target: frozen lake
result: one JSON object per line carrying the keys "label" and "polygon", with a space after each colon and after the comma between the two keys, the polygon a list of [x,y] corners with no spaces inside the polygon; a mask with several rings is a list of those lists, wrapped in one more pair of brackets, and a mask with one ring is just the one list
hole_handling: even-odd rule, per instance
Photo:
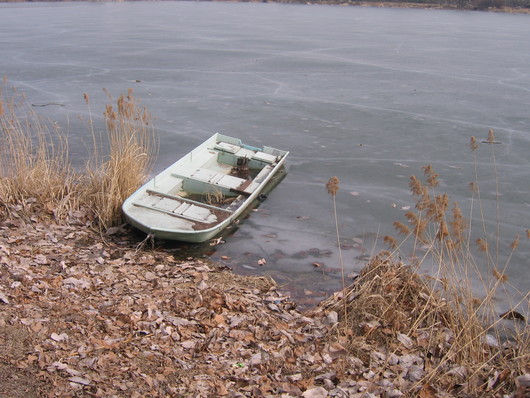
{"label": "frozen lake", "polygon": [[[377,237],[395,233],[392,222],[405,220],[404,211],[414,205],[408,187],[409,175],[422,175],[420,167],[430,163],[441,176],[441,188],[469,214],[471,204],[468,183],[475,179],[474,159],[468,145],[471,135],[484,139],[491,127],[502,144],[493,146],[498,180],[494,173],[491,146],[482,145],[476,156],[488,237],[493,240],[499,228],[501,257],[505,262],[516,233],[521,235],[521,244],[510,260],[508,292],[528,291],[530,246],[524,231],[530,227],[530,16],[509,14],[403,9],[235,3],[180,2],[0,4],[0,73],[26,94],[30,104],[57,103],[65,106],[48,106],[37,109],[70,132],[72,156],[79,162],[86,158],[85,142],[90,132],[79,116],[86,120],[89,112],[82,95],[88,92],[97,129],[105,129],[101,117],[107,100],[103,87],[116,96],[130,89],[153,114],[161,145],[155,172],[160,171],[216,131],[291,151],[287,166],[288,175],[261,206],[220,246],[203,245],[193,249],[246,274],[269,274],[296,297],[310,301],[341,287],[332,202],[324,187],[331,175],[341,179],[337,202],[341,236],[345,239],[344,264],[348,273],[360,270],[369,254],[384,246]],[[263,257],[267,263],[261,267],[256,262]]]}

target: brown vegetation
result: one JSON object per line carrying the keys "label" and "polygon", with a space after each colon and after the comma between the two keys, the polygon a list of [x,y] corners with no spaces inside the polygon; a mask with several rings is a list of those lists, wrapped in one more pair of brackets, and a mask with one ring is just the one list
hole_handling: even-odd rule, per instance
{"label": "brown vegetation", "polygon": [[[74,212],[87,208],[93,213],[93,226],[104,230],[121,222],[121,203],[144,182],[156,154],[156,140],[148,111],[138,105],[130,90],[127,96],[119,96],[116,109],[111,105],[107,105],[104,115],[107,129],[106,141],[99,143],[90,119],[89,123],[93,140],[92,156],[84,170],[74,170],[69,162],[67,137],[56,124],[43,121],[26,102],[23,94],[5,88],[0,90],[0,127],[2,131],[0,138],[0,205],[6,216],[15,208],[33,209],[41,214],[46,214],[56,221],[67,221]],[[89,97],[85,93],[84,97],[89,107]],[[28,207],[27,204],[35,202],[37,206]],[[28,213],[24,217],[28,218],[33,215]]]}
{"label": "brown vegetation", "polygon": [[[393,223],[400,234],[405,235],[405,241],[400,243],[391,235],[384,238],[394,252],[382,252],[374,257],[351,286],[320,305],[318,311],[334,311],[338,322],[330,339],[364,362],[374,361],[374,350],[379,363],[385,363],[384,370],[373,371],[372,380],[377,385],[390,386],[396,394],[403,391],[408,396],[417,394],[421,397],[462,396],[492,397],[505,395],[522,397],[529,392],[523,385],[530,377],[530,340],[527,317],[530,312],[530,295],[527,291],[512,299],[515,309],[500,315],[495,304],[496,296],[502,293],[501,285],[509,283],[506,273],[511,255],[501,265],[497,242],[491,242],[488,233],[476,239],[477,251],[485,256],[493,281],[478,264],[484,260],[476,257],[471,246],[469,225],[456,201],[451,207],[448,194],[438,192],[439,176],[430,165],[423,167],[425,183],[415,176],[411,177],[409,187],[416,200],[416,210],[406,212],[407,224],[397,221]],[[399,260],[401,246],[406,244],[406,240],[412,241],[413,258],[422,251],[422,257],[408,265]],[[405,354],[409,357],[408,379],[399,373],[401,360],[397,356]],[[483,143],[491,146],[497,142],[491,129]],[[510,245],[511,250],[517,250],[521,241],[517,234]],[[477,289],[471,286],[478,281],[482,282],[481,297],[477,297]],[[471,150],[476,151],[479,146],[474,136],[471,140]],[[479,195],[479,181],[473,183],[474,194]],[[430,275],[420,277],[419,270],[430,271]],[[507,319],[513,319],[509,325],[503,322]],[[497,232],[495,239],[501,239]]]}

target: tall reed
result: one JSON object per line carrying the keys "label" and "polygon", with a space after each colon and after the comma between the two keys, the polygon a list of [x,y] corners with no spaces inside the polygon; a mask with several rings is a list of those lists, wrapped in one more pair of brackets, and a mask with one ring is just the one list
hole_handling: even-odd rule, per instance
{"label": "tall reed", "polygon": [[[341,243],[340,231],[339,230],[338,216],[336,202],[336,196],[339,190],[339,183],[340,181],[338,177],[334,176],[328,180],[326,185],[326,189],[328,193],[333,199],[333,212],[335,224],[335,230],[337,242],[338,251],[339,255],[339,263],[341,271],[341,276],[342,286],[343,292],[346,287],[345,274]],[[348,321],[347,320],[348,313],[345,306],[343,310],[343,315],[345,318],[344,322]]]}
{"label": "tall reed", "polygon": [[337,243],[339,254],[339,259],[341,270],[342,288],[345,289],[345,276],[341,244],[340,233],[339,229],[338,216],[336,202],[336,196],[338,192],[339,188],[339,178],[335,176],[331,177],[326,185],[326,189],[328,193],[333,199],[333,211],[335,224],[335,228]]}
{"label": "tall reed", "polygon": [[[144,182],[153,163],[157,149],[156,135],[151,123],[151,115],[145,107],[141,107],[130,89],[127,96],[121,95],[118,99],[115,106],[111,104],[107,105],[104,114],[107,133],[107,142],[103,147],[108,149],[108,153],[102,153],[96,146],[93,157],[89,163],[86,174],[88,182],[83,193],[84,202],[89,206],[96,215],[102,229],[120,223],[121,219],[120,209],[124,200],[129,196]],[[89,99],[85,93],[85,99],[88,105]]]}
{"label": "tall reed", "polygon": [[[528,372],[525,366],[530,362],[530,336],[528,332],[526,318],[530,312],[529,292],[520,292],[512,285],[511,310],[502,315],[496,303],[498,296],[507,294],[504,286],[509,284],[507,272],[514,251],[519,247],[520,235],[513,236],[509,252],[502,256],[500,251],[501,237],[499,229],[500,221],[500,200],[494,144],[498,143],[495,139],[494,132],[490,128],[487,139],[481,141],[490,147],[496,187],[496,231],[487,231],[484,212],[480,196],[480,183],[476,169],[476,152],[479,148],[478,140],[471,136],[470,147],[474,155],[476,181],[471,182],[472,198],[470,211],[467,220],[457,202],[450,205],[448,195],[437,192],[438,176],[430,166],[424,167],[425,183],[413,176],[410,183],[411,191],[416,198],[416,211],[407,213],[412,235],[418,241],[422,242],[427,250],[423,257],[424,261],[434,265],[431,289],[443,298],[450,310],[447,314],[447,325],[453,331],[451,345],[437,364],[426,374],[424,382],[446,378],[446,382],[454,382],[456,377],[448,377],[449,368],[457,362],[467,369],[467,393],[485,394],[484,383],[493,380],[495,372],[511,370],[504,374],[504,379],[493,383],[499,391],[518,375]],[[473,204],[477,199],[482,228],[472,232],[469,221],[475,217]],[[515,344],[503,345],[507,338],[512,339]],[[403,232],[407,232],[397,222],[396,227]],[[510,314],[511,322],[506,323],[506,314]],[[495,391],[488,391],[492,396]]]}
{"label": "tall reed", "polygon": [[68,146],[67,137],[56,124],[46,123],[27,103],[23,94],[14,89],[8,92],[0,87],[0,176],[1,180],[0,189],[0,202],[8,212],[12,205],[22,205],[27,202],[36,203],[45,213],[52,213],[57,217],[62,217],[66,211],[77,203],[75,195],[72,191],[75,185],[76,175],[71,168],[68,159]]}
{"label": "tall reed", "polygon": [[[130,89],[127,96],[120,96],[114,105],[107,105],[104,114],[107,135],[103,142],[96,135],[92,115],[90,119],[90,132],[93,138],[92,157],[83,170],[74,170],[70,163],[68,152],[68,138],[56,124],[45,121],[28,104],[23,94],[14,89],[8,94],[5,88],[6,84],[4,79],[4,89],[0,88],[0,204],[5,210],[4,217],[17,208],[17,214],[47,214],[59,221],[65,221],[75,210],[88,209],[94,226],[105,229],[122,221],[121,203],[145,181],[157,153],[157,142],[150,113],[145,107],[141,107]],[[89,97],[85,93],[86,104],[90,107]]]}
{"label": "tall reed", "polygon": [[[449,195],[440,191],[439,177],[431,165],[422,167],[424,177],[410,177],[409,187],[416,203],[414,211],[405,213],[406,222],[396,221],[394,225],[399,233],[405,236],[401,243],[392,236],[384,237],[394,251],[380,253],[372,259],[356,281],[344,292],[342,300],[334,305],[338,311],[343,311],[346,302],[349,322],[342,324],[343,336],[348,336],[355,350],[354,340],[351,333],[391,347],[399,346],[399,342],[388,344],[397,336],[407,335],[425,357],[425,370],[410,391],[416,394],[428,386],[435,386],[434,391],[450,391],[458,396],[496,396],[515,391],[515,378],[530,371],[530,336],[527,318],[530,313],[530,295],[528,291],[519,292],[512,286],[512,310],[501,314],[496,300],[509,284],[507,273],[513,253],[523,242],[519,236],[530,238],[528,229],[513,237],[509,252],[502,256],[499,249],[501,237],[498,227],[490,235],[485,232],[485,221],[479,231],[472,231],[470,221],[477,206],[472,206],[469,214],[466,218],[458,203],[450,201]],[[471,183],[473,203],[480,196],[479,181]],[[408,258],[403,251],[404,247],[409,247],[413,255],[407,265],[397,258]],[[497,143],[491,130],[483,143],[490,146]],[[473,153],[478,149],[478,140],[473,137],[470,142]],[[480,218],[485,216],[479,202]],[[500,204],[496,204],[498,218]]]}

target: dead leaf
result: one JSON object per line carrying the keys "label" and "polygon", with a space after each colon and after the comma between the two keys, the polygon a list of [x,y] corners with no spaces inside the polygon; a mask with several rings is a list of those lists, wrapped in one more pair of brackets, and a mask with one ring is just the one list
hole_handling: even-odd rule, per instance
{"label": "dead leaf", "polygon": [[[213,263],[198,259],[182,248],[137,248],[135,239],[127,237],[127,230],[103,242],[100,235],[85,227],[48,223],[26,225],[19,219],[15,222],[0,222],[0,360],[13,365],[0,383],[0,391],[4,391],[5,382],[13,373],[28,396],[45,395],[52,390],[55,396],[81,395],[146,397],[171,396],[272,396],[280,391],[283,395],[319,398],[335,395],[399,397],[417,395],[421,398],[433,398],[442,394],[429,384],[422,386],[426,374],[434,370],[441,355],[446,355],[454,339],[452,332],[433,327],[402,334],[377,314],[363,314],[364,303],[357,303],[363,277],[357,278],[354,287],[332,294],[313,312],[301,312],[281,290],[291,291],[311,306],[315,297],[328,295],[320,284],[298,286],[289,282],[279,288],[263,287],[248,277],[224,278]],[[504,368],[491,362],[481,370],[481,389],[497,389],[499,396],[513,394],[517,398],[528,397],[525,377],[515,379],[520,373],[507,360]],[[320,269],[340,275],[319,261],[334,254],[332,250],[312,247],[293,255]],[[451,386],[465,378],[461,364],[454,355],[441,373]],[[340,328],[345,300],[347,305],[360,304],[359,317],[343,318],[355,324],[355,328]],[[237,266],[243,268],[242,263],[265,265],[260,253],[249,253]],[[420,293],[411,298],[425,304],[440,304],[440,300]],[[341,241],[349,247],[367,245],[360,236]],[[386,289],[382,297],[378,291],[369,296],[378,302],[398,292]],[[291,255],[278,250],[267,257],[271,262],[287,258]],[[391,279],[400,279],[393,266]],[[440,385],[437,376],[433,376],[432,385]],[[37,254],[42,264],[35,267]]]}
{"label": "dead leaf", "polygon": [[214,246],[225,243],[222,239],[221,237],[214,239],[210,241],[210,246]]}
{"label": "dead leaf", "polygon": [[328,394],[327,390],[322,387],[317,387],[306,390],[302,395],[302,397],[307,398],[325,398],[329,395]]}
{"label": "dead leaf", "polygon": [[334,324],[338,323],[338,313],[335,311],[330,311],[326,316],[326,320],[327,324],[332,325],[336,325]]}
{"label": "dead leaf", "polygon": [[183,347],[187,349],[191,349],[195,347],[197,343],[197,341],[193,340],[188,340],[181,343],[182,347]]}
{"label": "dead leaf", "polygon": [[254,366],[260,364],[262,361],[262,356],[261,352],[259,352],[255,354],[250,358],[249,364]]}
{"label": "dead leaf", "polygon": [[347,349],[340,344],[338,343],[334,343],[330,345],[329,350],[330,356],[334,359],[335,359],[342,356],[346,356],[348,353]]}
{"label": "dead leaf", "polygon": [[409,349],[412,348],[413,344],[413,342],[411,338],[404,334],[400,333],[397,334],[397,339],[407,348]]}
{"label": "dead leaf", "polygon": [[64,280],[63,279],[63,284],[67,287],[72,287],[76,288],[85,289],[89,288],[91,284],[88,280],[83,279],[79,279],[72,277],[71,277]]}
{"label": "dead leaf", "polygon": [[73,376],[68,379],[69,380],[74,383],[88,386],[89,385],[91,384],[91,381],[88,379],[77,376]]}
{"label": "dead leaf", "polygon": [[0,301],[4,303],[5,304],[10,304],[10,303],[7,297],[4,293],[0,292]]}
{"label": "dead leaf", "polygon": [[216,314],[213,319],[216,324],[219,325],[226,325],[225,318],[222,314]]}
{"label": "dead leaf", "polygon": [[423,385],[419,393],[420,398],[437,398],[437,391],[430,385],[426,384],[424,385]]}
{"label": "dead leaf", "polygon": [[56,333],[52,333],[50,337],[53,340],[57,342],[59,342],[63,341],[68,340],[69,336],[65,333],[58,334]]}
{"label": "dead leaf", "polygon": [[82,377],[77,376],[73,376],[68,378],[72,383],[81,384],[85,386],[89,386],[91,382],[91,381]]}
{"label": "dead leaf", "polygon": [[35,263],[36,263],[40,265],[44,265],[48,263],[47,257],[41,254],[37,254],[39,255],[36,255],[35,260],[34,259]]}

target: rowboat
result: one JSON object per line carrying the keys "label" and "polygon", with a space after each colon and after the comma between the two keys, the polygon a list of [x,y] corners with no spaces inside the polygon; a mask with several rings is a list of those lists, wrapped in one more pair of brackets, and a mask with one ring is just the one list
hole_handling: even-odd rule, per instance
{"label": "rowboat", "polygon": [[283,172],[283,164],[289,152],[267,146],[257,147],[244,144],[240,139],[216,133],[204,142],[142,186],[124,202],[122,209],[127,222],[155,238],[191,242],[203,242],[216,237],[247,210],[255,206],[259,197],[274,177]]}

